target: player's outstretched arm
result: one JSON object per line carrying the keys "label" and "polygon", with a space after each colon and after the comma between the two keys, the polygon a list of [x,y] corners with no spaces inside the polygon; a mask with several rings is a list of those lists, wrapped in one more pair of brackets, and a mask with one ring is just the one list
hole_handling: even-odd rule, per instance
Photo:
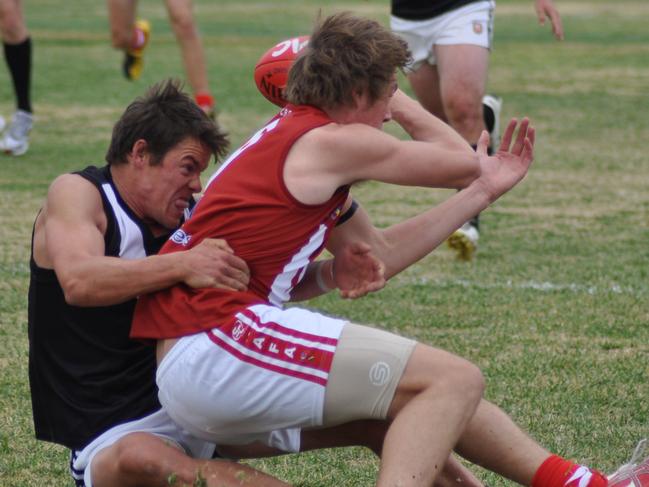
{"label": "player's outstretched arm", "polygon": [[[327,246],[334,255],[346,243],[360,241],[367,243],[376,257],[385,264],[385,279],[390,278],[430,253],[448,238],[462,224],[509,190],[525,176],[533,159],[533,149],[535,133],[528,120],[524,119],[520,124],[512,120],[505,131],[500,148],[494,156],[487,156],[488,133],[483,133],[478,146],[478,155],[481,167],[481,175],[469,187],[455,194],[440,204],[420,214],[385,229],[377,229],[371,222],[369,215],[360,206],[351,218],[333,230]],[[514,136],[517,126],[519,132]]]}
{"label": "player's outstretched arm", "polygon": [[189,251],[131,260],[105,256],[104,236],[107,224],[101,198],[93,185],[78,175],[64,175],[56,179],[49,191],[45,206],[37,221],[34,243],[34,257],[40,266],[54,269],[61,284],[67,301],[71,304],[81,306],[106,306],[126,301],[145,293],[161,289],[181,281],[194,286],[214,286],[245,290],[248,280],[248,271],[245,262],[233,255],[231,250],[224,241],[207,242]]}
{"label": "player's outstretched arm", "polygon": [[[398,90],[385,105],[370,104],[361,98],[357,107],[343,107],[330,112],[331,119],[338,121],[312,130],[301,136],[293,145],[287,156],[284,168],[284,182],[292,195],[304,204],[319,204],[327,201],[339,187],[367,180],[375,180],[398,185],[463,189],[479,176],[480,168],[475,151],[451,128],[424,110],[419,103]],[[378,129],[382,119],[378,111],[385,109],[385,118],[391,116],[408,131],[413,140],[401,140]]]}

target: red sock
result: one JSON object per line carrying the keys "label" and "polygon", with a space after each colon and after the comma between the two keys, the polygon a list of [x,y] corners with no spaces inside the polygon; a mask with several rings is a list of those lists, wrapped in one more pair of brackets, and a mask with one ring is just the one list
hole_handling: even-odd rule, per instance
{"label": "red sock", "polygon": [[214,105],[214,99],[212,95],[208,93],[196,93],[195,98],[196,104],[200,106],[203,110],[207,112],[213,109]]}
{"label": "red sock", "polygon": [[607,478],[599,472],[564,459],[556,455],[552,455],[543,462],[535,474],[532,483],[532,487],[606,487],[608,483]]}

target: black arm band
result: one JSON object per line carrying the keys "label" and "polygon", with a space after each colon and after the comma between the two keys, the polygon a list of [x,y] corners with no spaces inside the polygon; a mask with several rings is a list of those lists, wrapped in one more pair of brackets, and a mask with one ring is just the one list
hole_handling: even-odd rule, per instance
{"label": "black arm band", "polygon": [[354,200],[352,200],[352,202],[350,206],[346,212],[338,219],[335,226],[338,226],[344,223],[352,217],[358,208],[358,203]]}

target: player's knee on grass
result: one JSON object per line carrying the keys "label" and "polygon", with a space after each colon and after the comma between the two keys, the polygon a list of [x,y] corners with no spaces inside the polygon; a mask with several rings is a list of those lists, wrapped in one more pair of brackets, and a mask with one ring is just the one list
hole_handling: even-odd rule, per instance
{"label": "player's knee on grass", "polygon": [[[142,480],[163,479],[174,473],[182,473],[195,461],[188,457],[177,447],[154,435],[146,433],[133,433],[125,436],[109,447],[98,453],[92,461],[92,470],[93,486],[100,487],[139,485]],[[194,470],[190,468],[190,472]]]}
{"label": "player's knee on grass", "polygon": [[415,397],[425,393],[436,399],[444,397],[468,408],[476,407],[483,395],[485,386],[484,378],[481,371],[476,365],[465,359],[445,351],[424,345],[418,343],[413,352],[400,381],[388,415],[393,419],[404,406]]}

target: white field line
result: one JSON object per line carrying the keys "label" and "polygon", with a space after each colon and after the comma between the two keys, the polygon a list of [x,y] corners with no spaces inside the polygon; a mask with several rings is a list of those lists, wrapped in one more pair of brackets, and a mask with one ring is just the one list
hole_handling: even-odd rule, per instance
{"label": "white field line", "polygon": [[593,295],[612,294],[629,295],[637,297],[646,296],[649,294],[647,286],[640,288],[612,283],[604,285],[591,285],[579,283],[564,283],[540,282],[531,280],[518,282],[510,280],[489,283],[473,281],[464,279],[451,279],[443,280],[424,278],[416,278],[400,280],[397,285],[429,285],[443,287],[459,286],[464,288],[495,289],[532,290],[542,292],[569,292],[577,294],[586,294]]}

